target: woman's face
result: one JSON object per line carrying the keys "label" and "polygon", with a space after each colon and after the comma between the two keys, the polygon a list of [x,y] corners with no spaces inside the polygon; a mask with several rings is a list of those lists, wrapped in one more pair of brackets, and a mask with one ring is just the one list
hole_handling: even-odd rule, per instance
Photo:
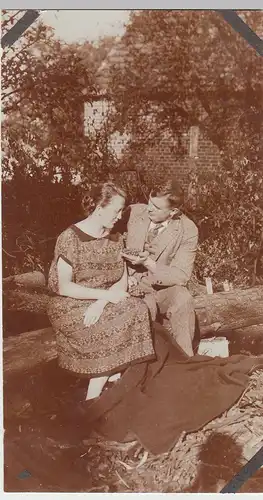
{"label": "woman's face", "polygon": [[100,208],[100,215],[101,213],[103,227],[107,228],[108,229],[112,229],[115,224],[122,216],[122,212],[125,205],[125,200],[122,196],[118,195],[115,195],[111,200],[108,205],[105,206]]}

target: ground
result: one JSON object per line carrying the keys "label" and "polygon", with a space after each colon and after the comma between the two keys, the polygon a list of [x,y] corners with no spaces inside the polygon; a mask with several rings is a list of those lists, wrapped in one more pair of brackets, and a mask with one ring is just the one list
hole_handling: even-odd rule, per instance
{"label": "ground", "polygon": [[[18,377],[8,379],[5,388],[5,491],[68,492],[210,492],[219,491],[263,445],[263,403],[262,399],[263,383],[263,369],[252,374],[247,390],[230,410],[197,432],[182,436],[174,448],[170,452],[157,457],[151,455],[136,442],[121,444],[104,441],[95,437],[89,437],[80,442],[73,424],[69,429],[59,425],[59,416],[73,397],[78,397],[85,388],[83,383],[61,373],[54,360],[38,366]],[[242,338],[231,333],[230,352],[250,352],[254,354],[263,352],[262,335],[256,338]],[[263,471],[262,469],[242,487],[241,492],[263,492]]]}

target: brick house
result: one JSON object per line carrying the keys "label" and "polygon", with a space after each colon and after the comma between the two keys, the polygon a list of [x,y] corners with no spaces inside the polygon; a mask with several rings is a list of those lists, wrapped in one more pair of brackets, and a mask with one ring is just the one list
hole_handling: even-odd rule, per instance
{"label": "brick house", "polygon": [[[174,146],[176,141],[170,135],[162,136],[154,142],[154,146],[148,146],[140,158],[140,164],[147,173],[155,178],[159,178],[169,176],[177,176],[183,187],[187,189],[189,185],[189,173],[195,169],[206,174],[212,172],[220,165],[221,157],[217,146],[204,136],[198,127],[194,126],[183,134],[183,140],[186,153],[185,157],[178,160],[174,152]],[[102,63],[98,72],[98,79],[101,90],[101,94],[100,99],[93,102],[84,104],[84,134],[88,135],[94,131],[100,129],[103,125],[108,108],[110,105],[106,98],[108,78],[108,72],[111,65],[120,66],[124,65],[125,48],[122,43],[122,39],[118,38],[114,46],[109,52],[107,58]],[[126,147],[129,142],[130,138],[127,134],[122,134],[116,133],[108,138],[108,147],[120,161],[123,156]]]}

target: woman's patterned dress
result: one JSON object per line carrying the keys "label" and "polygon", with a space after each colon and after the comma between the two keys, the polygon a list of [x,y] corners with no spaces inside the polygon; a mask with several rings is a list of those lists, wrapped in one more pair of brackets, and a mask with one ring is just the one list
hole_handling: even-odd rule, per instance
{"label": "woman's patterned dress", "polygon": [[53,295],[50,299],[47,312],[56,335],[59,365],[64,368],[79,375],[84,374],[90,377],[109,375],[125,369],[131,364],[155,358],[152,340],[148,308],[142,300],[132,297],[125,300],[116,305],[108,303],[97,323],[88,327],[84,327],[84,315],[88,306],[95,301],[69,298],[58,295],[58,285],[57,262],[60,257],[72,266],[74,282],[83,286],[94,288],[108,289],[122,277],[124,266],[120,253],[123,244],[122,237],[117,234],[104,238],[96,239],[88,235],[76,226],[72,225],[61,234],[56,243],[55,252],[49,275],[49,288]]}

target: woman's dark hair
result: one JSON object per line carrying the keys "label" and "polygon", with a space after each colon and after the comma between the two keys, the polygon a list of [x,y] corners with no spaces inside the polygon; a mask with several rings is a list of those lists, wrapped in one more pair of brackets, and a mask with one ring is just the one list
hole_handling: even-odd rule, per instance
{"label": "woman's dark hair", "polygon": [[90,214],[98,205],[104,207],[108,205],[114,196],[121,196],[126,199],[127,198],[127,194],[124,189],[109,181],[99,185],[91,185],[86,189],[84,194],[82,198],[82,207],[86,216]]}
{"label": "woman's dark hair", "polygon": [[182,188],[178,182],[174,179],[170,179],[155,187],[151,192],[151,196],[154,197],[160,197],[167,196],[168,199],[170,204],[171,208],[179,208],[183,205],[184,201],[184,193]]}

